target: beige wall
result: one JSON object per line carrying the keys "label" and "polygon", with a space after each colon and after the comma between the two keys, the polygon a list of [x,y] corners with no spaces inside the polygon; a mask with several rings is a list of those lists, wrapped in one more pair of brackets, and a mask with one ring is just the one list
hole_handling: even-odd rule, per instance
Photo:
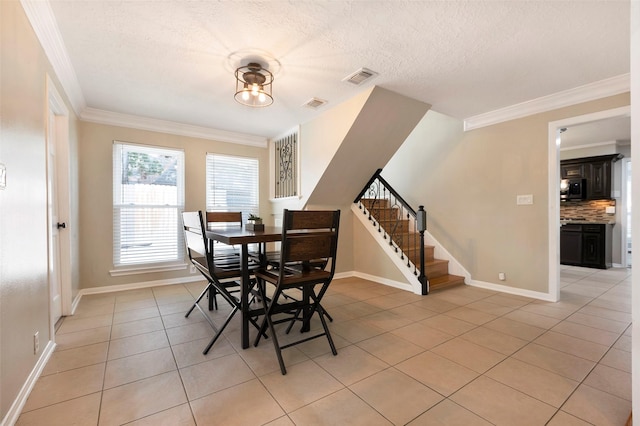
{"label": "beige wall", "polygon": [[[353,270],[358,272],[376,277],[384,278],[399,283],[410,285],[403,274],[370,233],[365,229],[363,224],[354,216],[350,209],[349,211],[352,219],[353,233],[352,241],[354,254],[354,261]],[[371,222],[366,224],[371,226]]]}
{"label": "beige wall", "polygon": [[205,159],[207,153],[217,153],[258,158],[260,173],[260,211],[268,211],[268,185],[263,183],[268,181],[268,152],[266,148],[262,148],[173,135],[113,126],[82,122],[80,127],[79,170],[81,268],[80,273],[81,288],[88,288],[180,278],[192,276],[200,278],[198,274],[190,274],[187,268],[179,271],[118,276],[111,276],[109,271],[113,269],[113,250],[112,157],[113,141],[119,141],[181,149],[185,151],[185,210],[206,210]]}
{"label": "beige wall", "polygon": [[[50,75],[62,95],[63,93],[19,2],[2,0],[0,4],[0,62],[1,66],[0,97],[1,116],[0,131],[0,162],[7,166],[7,187],[0,192],[0,418],[4,418],[50,339],[49,294],[47,274],[47,191],[45,126],[46,106],[46,75]],[[71,175],[75,176],[76,119],[70,114]],[[40,351],[33,354],[33,336],[36,331],[40,337]],[[77,287],[77,258],[72,260],[73,287]],[[77,255],[77,240],[72,235],[72,252]],[[72,192],[72,205],[77,200]],[[71,219],[78,213],[72,210]]]}
{"label": "beige wall", "polygon": [[[548,155],[548,123],[565,118],[629,105],[629,93],[535,115],[463,133],[461,121],[430,111],[383,170],[383,177],[405,197],[411,205],[424,204],[428,214],[428,231],[471,273],[472,279],[540,292],[548,291]],[[535,204],[528,206],[516,206],[517,194],[533,194]],[[498,281],[498,272],[506,272],[507,281]]]}
{"label": "beige wall", "polygon": [[374,88],[363,92],[327,111],[315,119],[301,125],[300,161],[302,182],[301,187],[301,195],[306,200],[310,197],[337,151],[340,147]]}

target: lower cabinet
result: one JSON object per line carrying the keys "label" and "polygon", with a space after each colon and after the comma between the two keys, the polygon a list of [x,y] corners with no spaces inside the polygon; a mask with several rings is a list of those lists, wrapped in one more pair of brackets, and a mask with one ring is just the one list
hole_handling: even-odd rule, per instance
{"label": "lower cabinet", "polygon": [[600,224],[594,225],[582,225],[582,262],[583,266],[599,268],[604,269],[610,267],[612,262],[611,257],[611,237],[610,232],[607,232],[608,225]]}
{"label": "lower cabinet", "polygon": [[582,264],[582,225],[567,224],[561,227],[560,242],[560,260],[561,264],[581,266]]}
{"label": "lower cabinet", "polygon": [[566,224],[561,227],[560,238],[560,260],[561,264],[580,266],[604,269],[611,267],[611,233],[608,225],[604,224]]}

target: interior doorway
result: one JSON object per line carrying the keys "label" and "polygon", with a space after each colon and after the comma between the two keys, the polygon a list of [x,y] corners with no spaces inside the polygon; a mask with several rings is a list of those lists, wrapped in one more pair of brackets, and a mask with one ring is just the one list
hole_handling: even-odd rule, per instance
{"label": "interior doorway", "polygon": [[564,119],[558,121],[550,122],[548,128],[548,171],[548,194],[549,216],[548,238],[549,242],[549,295],[551,299],[556,301],[560,300],[560,240],[559,236],[560,224],[560,148],[562,140],[561,134],[564,129],[575,126],[623,117],[630,117],[630,106],[608,110]]}

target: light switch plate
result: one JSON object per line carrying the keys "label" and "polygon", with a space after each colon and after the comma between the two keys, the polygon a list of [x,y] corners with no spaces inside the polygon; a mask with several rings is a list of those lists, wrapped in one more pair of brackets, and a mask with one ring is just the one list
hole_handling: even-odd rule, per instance
{"label": "light switch plate", "polygon": [[532,205],[533,203],[533,195],[531,194],[527,194],[525,195],[517,195],[517,199],[516,201],[517,205]]}
{"label": "light switch plate", "polygon": [[607,206],[606,209],[606,213],[609,214],[615,214],[615,206]]}

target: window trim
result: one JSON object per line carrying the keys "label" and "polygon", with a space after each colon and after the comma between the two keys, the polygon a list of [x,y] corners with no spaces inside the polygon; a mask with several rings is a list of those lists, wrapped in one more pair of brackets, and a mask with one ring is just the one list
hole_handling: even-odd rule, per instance
{"label": "window trim", "polygon": [[[260,160],[257,156],[244,155],[240,155],[212,152],[207,152],[205,158],[205,207],[206,211],[242,211],[243,217],[243,222],[245,224],[247,216],[252,213],[260,216]],[[256,172],[256,179],[255,183],[256,197],[255,211],[243,211],[240,207],[234,208],[233,206],[227,207],[227,210],[221,210],[215,207],[210,208],[209,203],[209,158],[210,156],[217,157],[222,157],[243,159],[255,161],[256,167],[255,174]]]}
{"label": "window trim", "polygon": [[[112,267],[109,271],[110,276],[120,276],[180,270],[186,269],[188,265],[185,260],[185,248],[180,231],[180,221],[181,213],[185,208],[185,203],[186,191],[185,184],[186,180],[185,171],[186,156],[183,148],[147,144],[118,140],[113,140],[112,157],[112,171],[114,174],[112,177],[112,222],[113,226],[112,241]],[[182,167],[182,172],[177,175],[177,204],[173,205],[139,205],[142,207],[168,207],[177,209],[178,224],[176,222],[177,238],[178,236],[177,247],[178,252],[176,259],[144,262],[142,263],[116,264],[116,240],[118,237],[116,233],[116,220],[115,213],[117,209],[131,205],[127,204],[116,204],[116,198],[118,194],[116,187],[116,173],[122,171],[122,160],[116,160],[116,149],[117,145],[121,151],[125,147],[139,147],[143,150],[147,149],[180,153],[179,161]]]}

